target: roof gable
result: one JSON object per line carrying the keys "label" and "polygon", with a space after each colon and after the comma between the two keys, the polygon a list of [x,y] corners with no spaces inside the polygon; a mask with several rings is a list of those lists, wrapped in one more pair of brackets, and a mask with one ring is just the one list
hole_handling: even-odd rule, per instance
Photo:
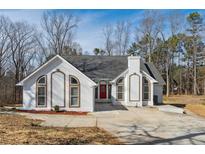
{"label": "roof gable", "polygon": [[58,55],[55,56],[39,67],[29,75],[21,81],[15,85],[19,86],[24,84],[23,83],[36,73],[40,71],[42,69],[48,65],[56,59],[60,59],[61,61],[65,62],[75,69],[77,71],[78,71],[84,76],[94,85],[96,85],[95,82],[94,82],[88,77],[80,71],[67,61],[65,59]]}

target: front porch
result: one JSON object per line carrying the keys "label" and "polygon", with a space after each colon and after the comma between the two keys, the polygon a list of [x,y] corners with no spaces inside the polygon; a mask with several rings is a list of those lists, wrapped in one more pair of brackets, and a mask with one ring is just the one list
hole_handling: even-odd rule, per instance
{"label": "front porch", "polygon": [[105,111],[124,109],[124,106],[134,106],[138,107],[147,106],[153,106],[153,94],[154,96],[153,85],[154,87],[152,80],[144,76],[141,77],[137,75],[135,76],[139,78],[138,81],[136,81],[130,82],[133,80],[131,80],[134,75],[130,75],[129,77],[120,77],[114,82],[108,79],[100,79],[96,81],[97,85],[95,88],[95,111],[107,110]]}
{"label": "front porch", "polygon": [[94,111],[96,112],[105,111],[114,111],[117,110],[115,111],[119,110],[117,111],[122,110],[129,110],[123,105],[114,105],[110,102],[95,102],[95,107]]}
{"label": "front porch", "polygon": [[95,89],[95,102],[102,103],[110,103],[112,102],[111,98],[111,94],[112,86],[110,82],[111,81],[107,79],[103,79],[96,82],[98,83],[96,88]]}

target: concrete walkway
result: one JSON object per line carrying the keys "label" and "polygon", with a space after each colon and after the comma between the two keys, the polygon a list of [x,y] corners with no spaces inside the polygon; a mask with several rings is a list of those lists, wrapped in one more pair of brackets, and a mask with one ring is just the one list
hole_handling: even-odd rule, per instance
{"label": "concrete walkway", "polygon": [[155,107],[158,108],[159,111],[168,112],[176,113],[180,113],[183,114],[184,113],[184,109],[182,108],[177,107],[172,105],[160,105]]}
{"label": "concrete walkway", "polygon": [[182,114],[170,113],[163,112],[159,111],[155,108],[128,108],[128,110],[118,110],[112,111],[98,112],[92,113],[86,116],[80,116],[58,115],[48,115],[36,114],[20,113],[30,118],[39,119],[45,120],[42,124],[44,126],[69,127],[91,127],[96,126],[104,129],[110,132],[116,136],[126,144],[205,144],[205,118],[201,118],[201,117]]}

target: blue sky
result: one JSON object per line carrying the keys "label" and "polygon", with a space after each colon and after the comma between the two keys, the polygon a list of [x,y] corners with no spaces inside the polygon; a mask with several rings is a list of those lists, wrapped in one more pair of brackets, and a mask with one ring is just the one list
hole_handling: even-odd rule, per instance
{"label": "blue sky", "polygon": [[[76,33],[75,41],[77,41],[82,47],[84,52],[88,51],[90,54],[95,47],[101,48],[103,47],[102,28],[107,24],[111,24],[121,20],[127,20],[131,21],[133,26],[132,27],[133,31],[132,40],[133,40],[134,33],[134,29],[137,25],[138,21],[139,21],[144,10],[115,10],[117,9],[109,10],[91,10],[88,9],[84,10],[54,10],[54,11],[67,13],[71,13],[79,17],[80,21]],[[0,10],[0,15],[4,15],[9,17],[14,21],[26,21],[29,23],[33,24],[39,28],[40,28],[40,24],[42,13],[47,10]],[[196,11],[197,11],[203,14],[204,10],[179,10],[182,14],[186,15],[191,12]],[[169,10],[158,10],[161,11],[165,14],[169,12]]]}

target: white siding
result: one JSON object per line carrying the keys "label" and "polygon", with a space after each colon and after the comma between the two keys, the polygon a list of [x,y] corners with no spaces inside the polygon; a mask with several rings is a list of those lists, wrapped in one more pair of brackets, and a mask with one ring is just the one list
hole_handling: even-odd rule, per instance
{"label": "white siding", "polygon": [[121,75],[117,78],[124,77],[124,91],[125,89],[124,94],[125,98],[124,101],[117,101],[116,96],[116,85],[117,77],[114,81],[112,85],[112,100],[113,104],[122,104],[126,106],[134,106],[141,107],[142,105],[146,105],[153,106],[153,94],[154,88],[153,86],[154,82],[152,78],[150,77],[147,78],[150,80],[151,86],[151,93],[150,100],[148,101],[143,101],[142,81],[142,78],[145,74],[140,71],[140,65],[142,62],[139,57],[128,57],[128,71],[124,74]]}
{"label": "white siding", "polygon": [[[64,110],[73,111],[85,111],[92,112],[94,109],[94,92],[93,94],[94,83],[90,80],[83,74],[71,65],[66,62],[61,60],[60,58],[57,58],[50,62],[50,64],[44,67],[34,74],[27,80],[23,83],[23,104],[25,109],[46,110],[51,110],[51,73],[54,72],[59,69],[61,71],[65,74],[66,91],[66,105],[64,109],[63,107]],[[36,81],[41,75],[46,75],[47,77],[47,81],[48,85],[47,90],[47,107],[41,108],[36,108]],[[80,82],[80,107],[78,108],[70,108],[69,105],[69,75],[72,75],[78,78]],[[57,88],[56,84],[54,88]]]}
{"label": "white siding", "polygon": [[[123,101],[119,101],[117,100],[116,91],[116,83],[113,83],[112,86],[112,101],[114,105],[117,105],[122,104],[126,106],[142,106],[142,94],[141,85],[142,75],[140,74],[133,75],[133,71],[132,71],[122,76],[121,77],[124,77],[124,99]],[[131,84],[130,81],[130,75],[131,77]],[[131,86],[131,87],[128,86],[132,85]],[[132,88],[131,89],[131,90],[128,89]],[[118,77],[120,78],[120,76]],[[135,77],[132,77],[133,76]]]}
{"label": "white siding", "polygon": [[128,67],[129,71],[136,72],[138,75],[140,72],[140,65],[141,61],[140,63],[140,57],[135,56],[132,56],[128,57]]}

